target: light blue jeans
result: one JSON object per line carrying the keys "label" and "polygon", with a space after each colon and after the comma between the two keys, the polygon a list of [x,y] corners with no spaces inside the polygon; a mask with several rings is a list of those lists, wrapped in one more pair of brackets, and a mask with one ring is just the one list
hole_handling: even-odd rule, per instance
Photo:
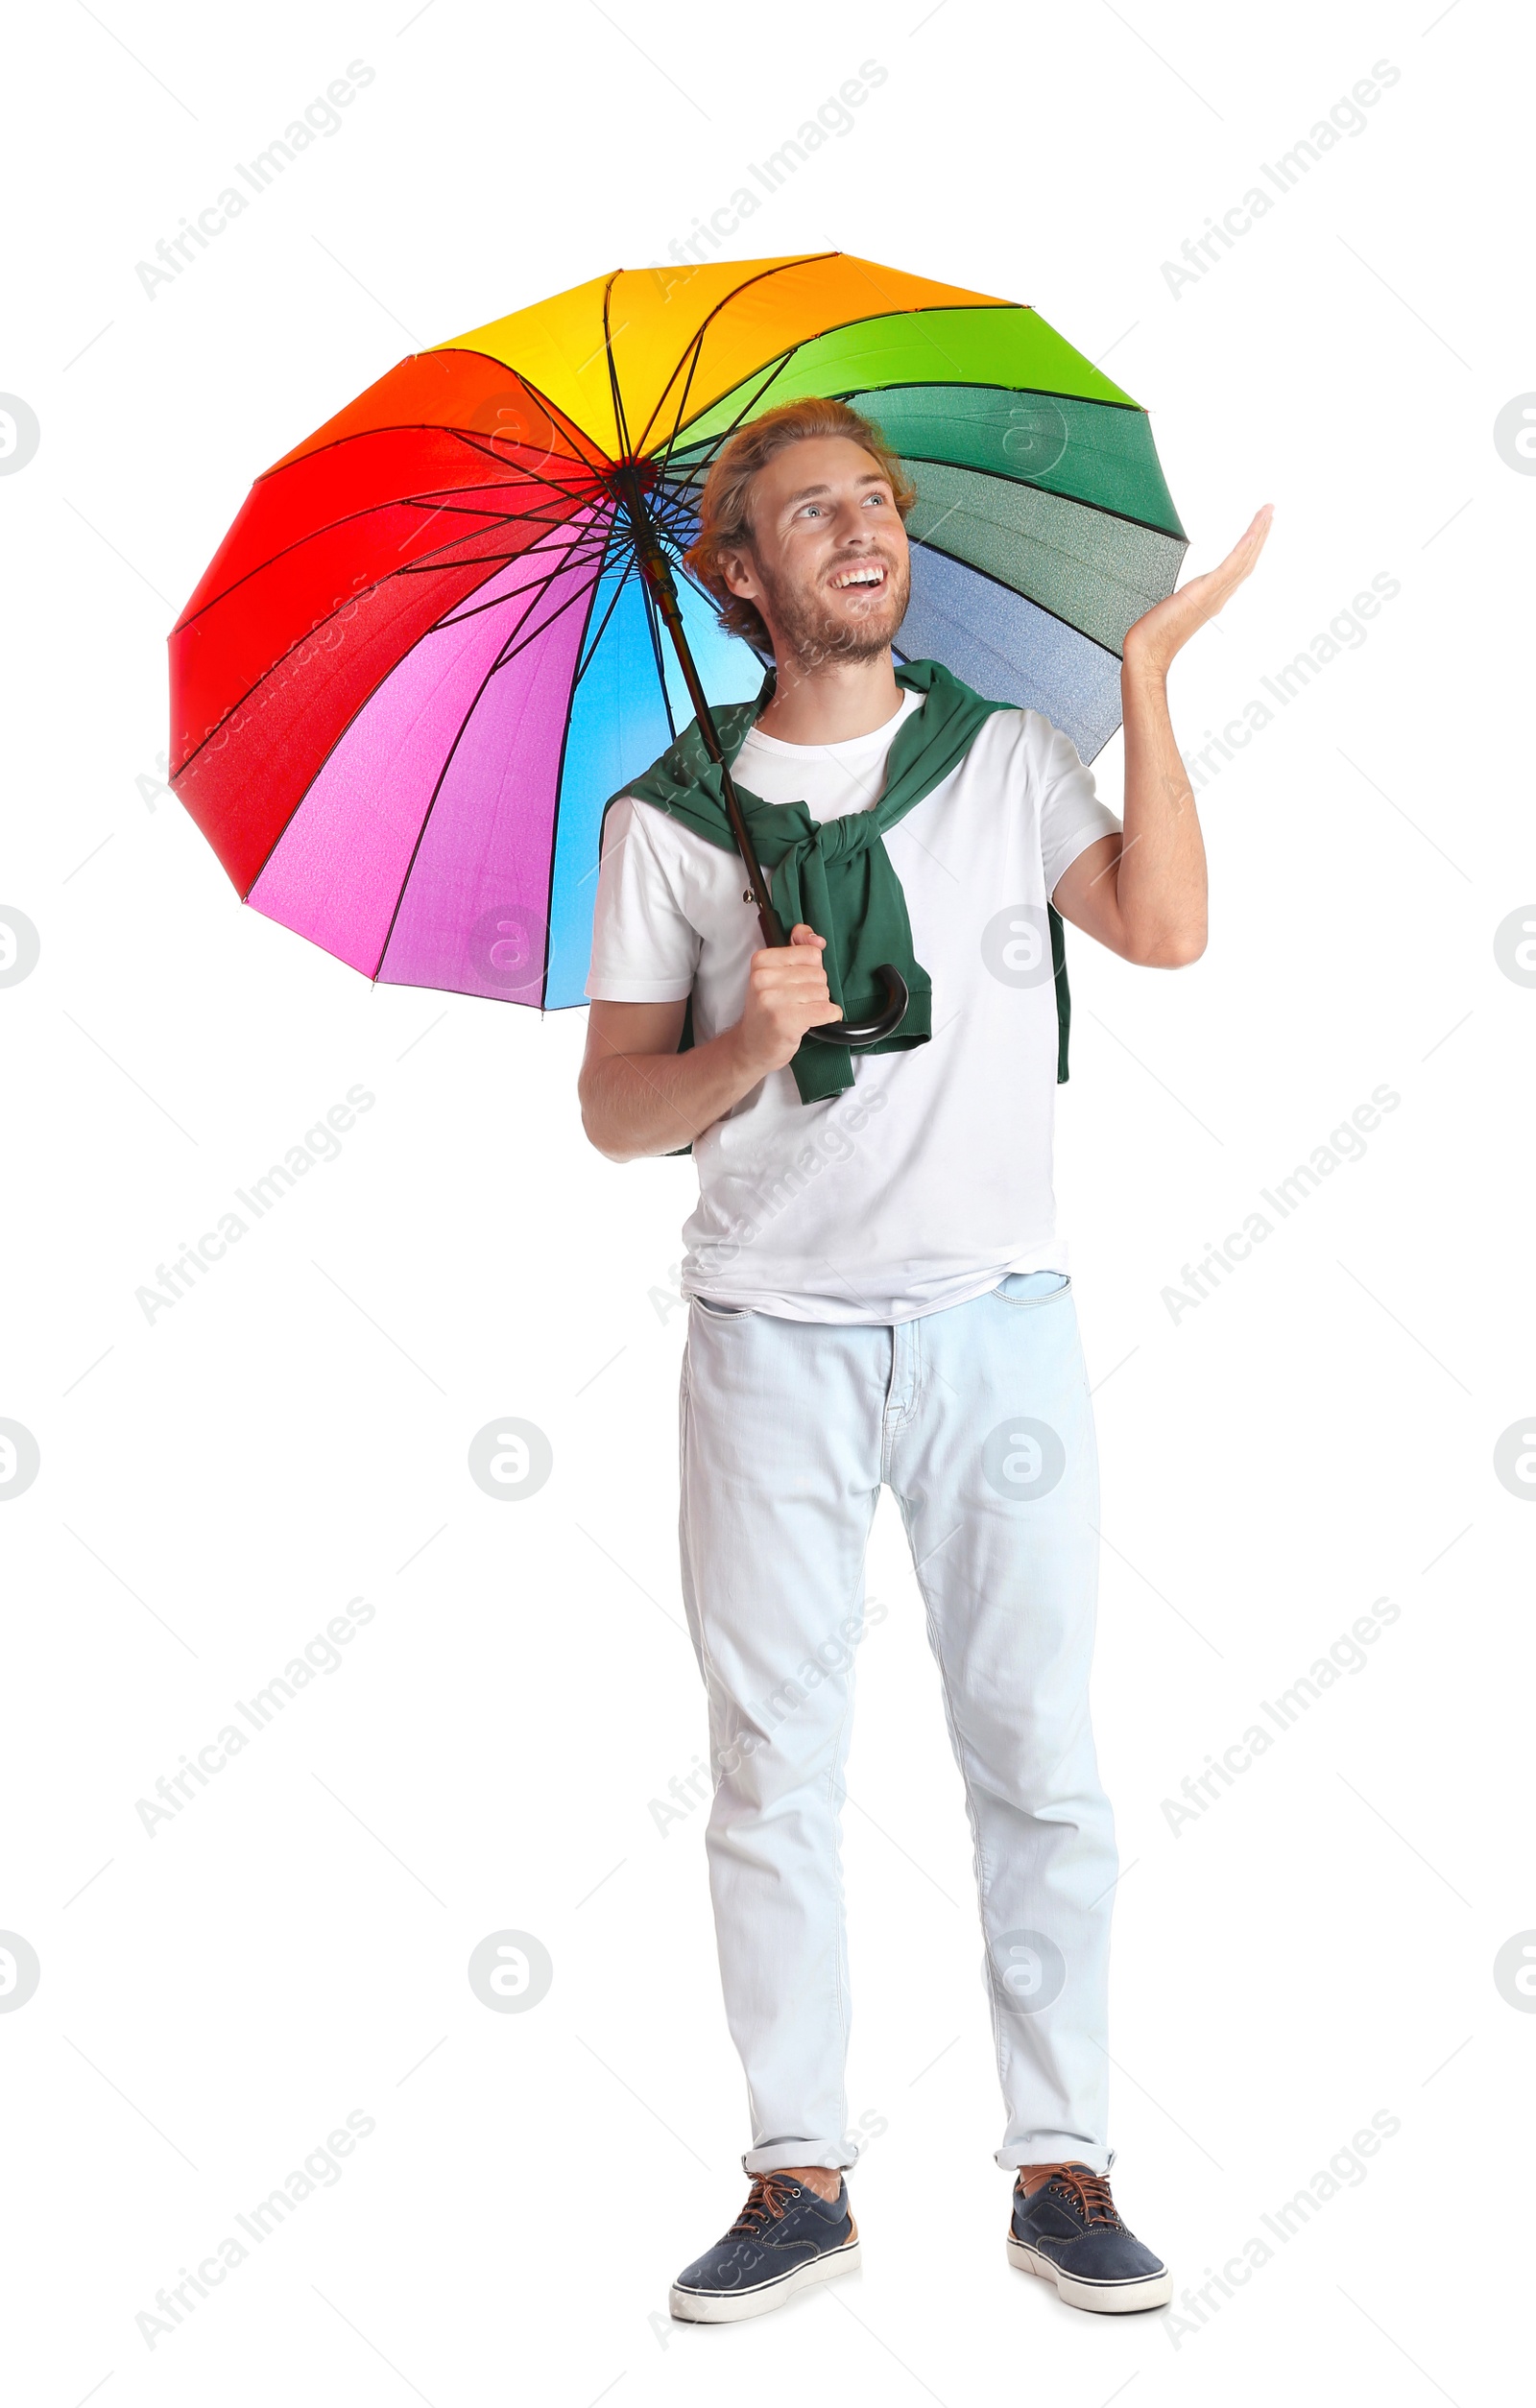
{"label": "light blue jeans", "polygon": [[1107,1949],[1116,1862],[1111,1809],[1099,1784],[1088,1706],[1096,1591],[1097,1467],[1092,1420],[1069,1281],[1046,1272],[1016,1275],[966,1303],[898,1324],[813,1324],[693,1301],[681,1382],[681,1533],[684,1595],[708,1702],[714,1792],[706,1840],[728,2022],[747,2074],[752,2122],[749,2173],[802,2163],[842,2168],[854,2162],[844,2086],[850,1999],[838,1832],[868,1539],[881,1484],[895,1492],[908,1536],[968,1804],[1005,2121],[999,2166],[1069,2158],[1107,2171]]}

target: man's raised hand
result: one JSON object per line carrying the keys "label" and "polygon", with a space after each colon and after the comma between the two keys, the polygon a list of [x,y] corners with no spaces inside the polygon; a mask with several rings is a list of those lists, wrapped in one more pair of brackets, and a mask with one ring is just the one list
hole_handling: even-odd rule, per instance
{"label": "man's raised hand", "polygon": [[1163,674],[1192,634],[1219,611],[1236,588],[1253,572],[1269,532],[1274,505],[1262,506],[1233,551],[1215,568],[1191,580],[1137,620],[1127,632],[1122,649],[1122,660],[1126,669]]}

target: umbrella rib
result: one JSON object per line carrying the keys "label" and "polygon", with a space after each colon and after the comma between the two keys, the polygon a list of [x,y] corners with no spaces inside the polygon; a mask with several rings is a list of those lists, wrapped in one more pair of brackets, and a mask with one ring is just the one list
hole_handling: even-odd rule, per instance
{"label": "umbrella rib", "polygon": [[[519,485],[509,479],[502,483],[420,489],[392,499],[437,503],[439,508],[445,510],[463,506],[472,495],[492,495],[522,490],[544,497],[528,510],[504,510],[496,513],[509,518],[535,515],[554,499],[568,498],[578,507],[593,499],[604,489],[600,479],[587,477],[567,485],[525,473]],[[387,503],[371,507],[388,507]]]}
{"label": "umbrella rib", "polygon": [[[1064,389],[1030,385],[1014,387],[979,384],[975,379],[906,379],[900,387],[885,389],[854,384],[826,397],[849,400],[860,393],[868,394],[872,401],[884,390],[952,392],[985,391],[1043,397],[1148,418],[1150,414],[1140,404],[1068,393]],[[774,362],[757,393],[750,397],[736,417],[723,432],[726,437],[736,429],[747,411],[804,346],[803,341],[784,352]],[[708,458],[722,441],[722,434],[702,438],[696,448],[702,458]],[[685,464],[688,459],[688,447],[684,446],[680,456]],[[674,468],[678,463],[669,456],[668,465]]]}
{"label": "umbrella rib", "polygon": [[[242,894],[242,900],[247,899],[268,865],[298,812],[302,806],[331,758],[351,728],[369,706],[384,680],[382,679],[361,699],[332,741],[326,748],[324,756],[284,818],[282,825],[276,834]],[[388,672],[389,677],[397,674],[407,660],[434,634],[449,622],[447,617],[440,615],[414,639]],[[530,593],[546,590],[550,580],[543,580],[539,586],[525,589]],[[257,679],[256,684],[260,684],[265,679]],[[272,675],[271,670],[264,675]],[[255,685],[250,691],[256,690]]]}
{"label": "umbrella rib", "polygon": [[[909,310],[886,310],[870,312],[861,317],[845,320],[834,326],[825,326],[800,339],[778,357],[755,398],[758,398],[800,350],[834,333],[842,332],[884,317],[913,317],[942,314],[963,314],[983,309],[1029,310],[1030,305],[1000,301],[952,304],[937,303]],[[1063,394],[1064,398],[1081,399],[1095,398],[1105,407],[1140,409],[1140,405],[1133,403],[1112,402],[1101,397]],[[747,410],[753,406],[753,400],[749,400],[722,435],[727,436],[741,423]],[[707,403],[699,415],[703,416],[724,396],[717,396],[715,402]],[[705,443],[717,443],[723,437],[703,438]],[[970,381],[962,377],[954,380],[956,384],[963,385]],[[838,256],[844,254],[833,253],[821,255]]]}
{"label": "umbrella rib", "polygon": [[[357,428],[285,458],[255,478],[258,485],[284,473],[325,451],[381,433],[444,432],[467,439],[474,436],[479,430],[460,428],[450,422],[409,419],[370,427]],[[428,353],[413,356],[444,358],[460,356],[476,359],[515,380],[527,393],[535,396],[549,413],[552,424],[568,437],[576,447],[578,457],[584,457],[580,447],[592,440],[519,371],[489,353],[450,345],[439,345]]]}
{"label": "umbrella rib", "polygon": [[[449,568],[482,559],[509,560],[537,550],[546,535],[552,535],[569,523],[569,518],[545,518],[531,514],[517,519],[492,523],[482,528],[467,530],[455,539],[439,547],[433,558],[403,561],[398,569],[389,573],[402,577],[432,576]],[[540,529],[531,541],[519,546],[509,542],[505,549],[469,550],[466,547],[511,534],[514,527]],[[581,509],[590,508],[591,503],[583,503]]]}
{"label": "umbrella rib", "polygon": [[[877,316],[956,314],[985,307],[1028,308],[1032,305],[1004,302],[970,301],[958,303],[922,305],[918,310],[904,311],[893,306],[875,277],[869,274],[869,263],[860,261],[859,272],[888,304],[883,311],[868,313],[872,317]],[[929,337],[953,368],[958,365],[937,340]],[[859,320],[844,322],[850,325],[865,322]],[[964,382],[957,374],[956,381]]]}
{"label": "umbrella rib", "polygon": [[[515,590],[492,595],[484,600],[461,603],[442,613],[425,632],[430,634],[451,624],[456,625],[495,610],[503,609],[510,604],[536,599],[568,567],[585,567],[592,556],[580,547],[573,547],[567,559],[547,575]],[[533,557],[531,546],[527,551],[500,556],[496,565],[502,569]],[[494,579],[486,581],[471,590],[475,594],[484,594],[486,584]]]}
{"label": "umbrella rib", "polygon": [[[307,466],[309,463],[353,443],[371,442],[380,436],[424,435],[444,437],[476,455],[510,465],[508,452],[495,449],[497,442],[507,442],[512,439],[444,421],[431,422],[409,420],[361,428],[327,444],[319,445],[253,478],[252,491]],[[602,461],[588,459],[586,454],[573,448],[559,455],[571,468],[584,468],[600,476]],[[544,396],[519,377],[526,391],[549,410]],[[530,439],[516,447],[535,453],[540,446]],[[553,447],[545,446],[541,456],[546,460],[557,456]],[[551,417],[551,424],[558,435],[567,431]]]}
{"label": "umbrella rib", "polygon": [[[566,434],[588,442],[598,457],[594,459],[579,448],[573,448],[571,458],[596,475],[603,474],[603,451],[571,423],[564,421],[542,392],[519,375],[518,380],[527,393],[540,403],[549,415],[551,426],[557,434]],[[495,442],[508,439],[475,429],[454,426],[444,429],[468,448],[496,458],[503,457],[494,450]],[[522,447],[532,450],[537,446],[530,441]]]}
{"label": "umbrella rib", "polygon": [[[341,602],[312,628],[299,636],[238,695],[204,736],[178,765],[173,776],[180,776],[237,710],[299,650],[317,635],[320,628],[328,625],[348,603]],[[445,563],[439,556],[449,552],[462,538],[456,535],[450,541],[435,548],[417,562],[388,572],[374,581],[362,595],[351,597],[352,603],[368,599],[396,578],[440,572]],[[495,574],[497,567],[539,550],[538,540],[522,550],[486,558],[488,574],[472,591],[477,591]],[[420,641],[444,622],[441,618],[422,631]],[[568,518],[551,522],[556,528],[569,524]],[[478,560],[464,565],[481,565]]]}
{"label": "umbrella rib", "polygon": [[[603,498],[599,493],[583,498],[571,512],[551,515],[536,512],[504,514],[488,522],[482,533],[489,534],[516,526],[539,527],[552,533],[569,525],[576,514],[600,503]],[[430,573],[453,562],[444,556],[452,554],[460,538],[456,537],[435,548],[430,555],[424,553],[416,560],[403,562],[399,570],[389,573],[401,575]],[[523,549],[536,550],[539,537]]]}
{"label": "umbrella rib", "polygon": [[711,462],[741,425],[802,347],[804,343],[797,343],[772,363],[756,392],[744,403],[731,422],[715,436],[704,439],[704,456]]}
{"label": "umbrella rib", "polygon": [[[614,587],[596,633],[587,645],[572,680],[573,690],[581,683],[593,659],[621,599],[625,586],[636,564],[633,556],[624,563],[614,584]],[[599,573],[599,584],[608,567],[605,545],[605,559]]]}
{"label": "umbrella rib", "polygon": [[[275,834],[259,864],[253,871],[242,895],[242,900],[247,899],[266,869],[298,813],[313,790],[324,771],[339,747],[357,721],[372,701],[381,688],[376,684],[361,700],[348,717],[346,724],[337,733],[331,744],[327,747],[324,755],[285,816],[281,826]],[[440,617],[421,632],[400,656],[398,660],[388,674],[392,676],[397,674],[404,662],[433,634],[438,632],[445,626],[452,623],[451,619]],[[540,580],[525,588],[519,589],[519,598],[527,597],[531,608],[547,593],[548,589],[559,571],[555,571],[548,577]],[[541,633],[554,623],[554,619],[588,587],[581,586],[562,607],[562,610],[557,610],[534,632]],[[504,650],[502,656],[492,664],[487,675],[487,681],[511,655]],[[478,703],[479,694],[471,704],[459,732],[460,736]],[[456,749],[459,736],[455,736],[454,749]],[[412,860],[414,865],[415,848],[413,848]],[[573,545],[571,557],[574,557],[575,549]],[[391,928],[393,929],[394,919],[392,915]],[[396,910],[397,913],[398,903],[397,897]],[[571,564],[568,558],[565,565]],[[405,875],[409,876],[409,867]],[[436,799],[436,787],[433,799]],[[420,840],[419,832],[418,846]],[[258,685],[264,680],[257,680]],[[445,773],[446,761],[444,766]],[[253,686],[251,691],[256,691]]]}
{"label": "umbrella rib", "polygon": [[952,469],[956,474],[990,479],[1002,486],[1021,488],[1104,518],[1140,530],[1169,542],[1181,542],[1188,548],[1188,538],[1182,534],[1107,504],[1068,492],[1063,492],[1033,478],[1013,475],[1005,471],[937,459],[922,453],[903,450],[899,455],[904,463]]}
{"label": "umbrella rib", "polygon": [[1034,385],[1007,386],[991,384],[976,377],[947,378],[908,378],[900,386],[885,389],[853,386],[847,389],[850,393],[860,391],[874,393],[884,390],[955,392],[994,392],[1012,394],[1033,395],[1065,401],[1092,409],[1100,409],[1147,417],[1149,414],[1142,405],[1130,401],[1114,401],[1102,396],[1069,392],[1063,388]]}
{"label": "umbrella rib", "polygon": [[[715,312],[711,312],[701,325],[687,348],[693,354],[688,372],[679,403],[677,416],[674,421],[672,432],[661,450],[657,456],[659,463],[670,464],[670,457],[682,425],[683,417],[686,408],[687,400],[702,354],[703,342],[709,322]],[[784,355],[779,364],[780,368],[801,346],[797,343]],[[675,379],[678,371],[676,368],[668,381],[668,390]],[[806,255],[810,257],[820,257],[838,256],[835,253]],[[687,358],[689,352],[685,351],[683,357]],[[736,291],[744,290],[746,287],[737,287]],[[661,405],[658,402],[658,412]]]}
{"label": "umbrella rib", "polygon": [[621,457],[631,457],[627,419],[616,370],[610,322],[610,298],[619,271],[613,271],[604,286],[602,309],[605,355]]}
{"label": "umbrella rib", "polygon": [[790,270],[847,255],[835,250],[816,253],[802,254],[764,269],[756,275],[747,277],[721,297],[708,313],[676,364],[642,430],[641,442],[647,441],[652,429],[690,350],[700,348],[713,320],[732,301],[755,284],[787,274]]}
{"label": "umbrella rib", "polygon": [[[457,510],[450,504],[441,504],[433,514],[482,520],[481,533],[520,526],[540,527],[552,530],[567,524],[576,513],[600,498],[598,494],[587,494],[576,500],[571,510],[551,513],[546,507],[510,512],[481,512],[470,510]],[[423,554],[402,563],[403,569],[410,570],[426,561],[428,557]],[[453,550],[452,540],[436,547],[437,551],[445,553]]]}
{"label": "umbrella rib", "polygon": [[[656,455],[660,474],[672,465],[672,453],[681,428],[682,420],[702,349],[704,327],[700,331],[693,344],[694,359],[680,399],[677,418],[674,422],[673,430],[661,451]],[[758,399],[788,362],[804,345],[797,342],[772,367],[769,374],[754,399]],[[745,412],[725,431],[727,440],[742,421]]]}
{"label": "umbrella rib", "polygon": [[[485,673],[468,706],[464,713],[439,771],[408,859],[372,976],[376,982],[388,950],[409,883],[444,782],[459,746],[493,678],[508,656],[505,648]],[[540,634],[588,589],[582,586],[540,628]]]}
{"label": "umbrella rib", "polygon": [[[478,580],[461,599],[445,601],[436,616],[422,630],[427,634],[454,620],[467,619],[501,606],[514,597],[506,593],[488,593],[498,573],[520,560],[543,562],[542,545],[536,543],[515,548],[478,553],[459,565],[466,567],[487,567],[493,575]],[[427,575],[405,568],[392,574],[392,580],[408,581],[415,575]],[[536,588],[531,585],[515,589],[517,597]],[[578,546],[571,556],[579,560],[584,555]]]}
{"label": "umbrella rib", "polygon": [[[476,441],[478,431],[446,424],[413,420],[388,426],[360,429],[299,455],[264,472],[253,482],[252,490],[290,469],[297,469],[324,451],[337,449],[349,442],[366,441],[377,434],[423,433],[448,435],[470,449],[486,453],[488,447]],[[511,374],[517,385],[545,410],[552,428],[564,435],[573,446],[572,465],[582,465],[601,484],[605,454],[539,390],[516,370],[508,370],[506,362],[493,361],[488,353],[468,354]],[[321,531],[311,529],[307,535],[275,552],[201,607],[198,612],[178,621],[178,630],[238,587],[243,581]],[[552,479],[544,480],[553,495],[571,489]],[[596,496],[581,493],[579,481],[573,498],[576,507]],[[586,445],[598,454],[596,461],[587,458]],[[326,523],[333,525],[348,524],[348,516]],[[367,516],[367,511],[348,514],[351,517]],[[483,489],[446,489],[468,492]],[[494,460],[500,457],[492,450],[488,455]],[[372,504],[372,510],[392,504]],[[510,519],[516,513],[502,513]]]}
{"label": "umbrella rib", "polygon": [[[519,614],[516,629],[506,639],[514,643],[516,633],[526,626],[532,608],[543,599],[553,584],[568,571],[583,571],[592,566],[593,579],[601,575],[600,558],[594,568],[592,555],[573,546],[567,559],[548,575],[468,608],[457,608],[439,618],[424,632],[428,635],[464,623],[472,618],[516,604],[526,604],[530,607]],[[529,555],[511,555],[506,566]]]}
{"label": "umbrella rib", "polygon": [[[536,627],[528,630],[526,615],[492,666],[490,675],[495,676],[533,642],[541,637],[555,622],[586,593],[594,591],[601,581],[602,568],[600,560],[591,577],[578,586],[543,620]],[[555,581],[551,578],[541,582],[536,598],[541,600]],[[585,567],[588,563],[581,561],[572,564]]]}
{"label": "umbrella rib", "polygon": [[956,566],[1025,603],[1117,662],[1122,657],[1119,652],[1035,596],[1010,584],[1007,580],[924,538],[915,536],[911,541],[915,547],[953,562]]}
{"label": "umbrella rib", "polygon": [[642,580],[641,588],[660,688],[671,740],[676,742],[677,728],[672,710],[670,694],[667,683],[654,599],[647,584]]}
{"label": "umbrella rib", "polygon": [[[430,635],[471,617],[516,602],[528,604],[487,675],[493,676],[532,641],[544,632],[579,594],[601,580],[602,557],[599,551],[594,575],[547,618],[530,630],[528,624],[536,608],[564,574],[588,568],[592,556],[574,542],[548,574],[517,588],[515,594],[496,596],[492,602],[477,605],[471,609],[456,609],[436,621],[424,633]],[[512,559],[528,559],[530,554],[511,555]]]}
{"label": "umbrella rib", "polygon": [[[540,1012],[547,1010],[547,993],[553,955],[553,912],[564,771],[573,718],[573,708],[567,705],[562,729],[559,759],[554,783],[544,916],[544,961],[540,989]],[[608,539],[616,527],[617,510],[612,513],[605,535],[602,563],[591,586],[592,599],[578,644],[578,657],[585,643],[607,559]],[[572,681],[572,694],[580,677]]]}
{"label": "umbrella rib", "polygon": [[[515,599],[537,598],[561,575],[573,566],[585,566],[591,554],[584,538],[579,538],[562,556],[546,576],[516,589],[516,595],[501,594],[483,601],[458,605],[437,620],[425,632],[430,633],[448,624],[456,624],[493,609],[500,608]],[[501,565],[510,565],[514,560],[533,559],[539,553],[539,545],[532,545],[522,551],[505,554]],[[483,584],[473,591],[483,593]],[[601,552],[599,548],[598,557],[600,573]]]}
{"label": "umbrella rib", "polygon": [[[542,472],[553,455],[547,452],[540,455],[540,467],[529,467],[515,461],[506,453],[498,453],[480,443],[464,442],[463,447],[472,458],[494,464],[509,472],[501,481],[510,488],[517,478],[535,487],[545,487],[553,492],[593,493],[603,487],[604,471],[584,460],[562,464],[570,473],[564,476],[548,475]],[[486,486],[470,486],[444,489],[468,491],[497,489],[493,482]],[[535,446],[526,447],[531,453]]]}
{"label": "umbrella rib", "polygon": [[665,442],[655,455],[659,474],[664,474],[681,426],[687,400],[702,354],[703,331],[702,326],[693,339],[684,356],[691,356],[688,372],[684,384],[672,430]]}
{"label": "umbrella rib", "polygon": [[[472,508],[458,500],[445,499],[436,502],[436,513],[487,518],[495,523],[563,523],[547,517],[548,503],[512,511]],[[401,497],[416,506],[426,507],[434,498],[431,492]],[[585,493],[573,498],[577,508],[596,497],[594,493]],[[465,489],[468,492],[493,490],[493,489]]]}
{"label": "umbrella rib", "polygon": [[[1176,547],[1181,561],[1188,546],[1187,538],[1174,536],[1162,530],[1145,526],[1119,513],[1070,495],[1054,494],[1027,481],[996,476],[991,471],[945,463],[928,463],[939,467],[950,466],[957,476],[1018,490],[1040,492],[1044,499],[1060,503],[1065,511],[1080,513],[1087,518],[1107,518],[1116,523],[1134,526],[1153,536],[1156,541]],[[950,503],[922,536],[914,538],[936,550],[948,550],[933,541],[938,531],[949,517],[958,514],[977,516],[988,529],[1016,535],[1056,560],[1085,566],[1083,556],[1053,535],[1032,534],[1021,528],[1010,528],[998,513],[982,511],[968,492]],[[1107,582],[1117,584],[1129,591],[1124,578],[1106,568],[1096,572]],[[949,553],[968,566],[980,566],[957,553]],[[1003,576],[994,580],[1006,585],[1010,581]]]}
{"label": "umbrella rib", "polygon": [[[522,371],[509,370],[524,392],[548,412],[551,424],[567,435],[577,449],[577,453],[598,480],[604,480],[612,464],[608,452],[572,420]],[[476,431],[454,428],[452,432],[462,440],[468,440]],[[588,460],[583,445],[589,447],[595,458]],[[498,361],[493,365],[506,370],[507,363]],[[492,355],[480,353],[474,355],[489,360]]]}
{"label": "umbrella rib", "polygon": [[[410,493],[377,501],[309,529],[265,556],[192,611],[182,614],[173,633],[195,625],[205,613],[239,590],[240,586],[322,536],[367,519],[381,511],[403,508],[426,508],[432,497],[430,492],[425,496]],[[571,508],[564,516],[544,521],[536,509],[525,512],[487,509],[479,513],[465,509],[460,515],[483,515],[488,525],[529,523],[562,524],[595,496],[578,493],[571,497]],[[446,542],[419,557],[425,560],[451,547]],[[444,489],[464,494],[492,489],[483,488],[452,489]],[[435,515],[447,511],[452,505],[438,503]],[[559,495],[564,489],[550,485],[550,495]]]}

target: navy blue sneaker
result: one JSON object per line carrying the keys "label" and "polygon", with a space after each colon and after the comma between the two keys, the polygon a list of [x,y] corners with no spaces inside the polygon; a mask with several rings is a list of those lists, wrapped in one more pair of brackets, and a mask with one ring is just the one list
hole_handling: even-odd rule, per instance
{"label": "navy blue sneaker", "polygon": [[834,2202],[825,2202],[813,2191],[778,2171],[755,2176],[744,2209],[722,2240],[684,2269],[670,2291],[670,2313],[676,2319],[705,2324],[739,2321],[776,2309],[804,2287],[859,2268],[860,2243],[843,2181]]}
{"label": "navy blue sneaker", "polygon": [[1092,2172],[1085,2163],[1074,2161],[1061,2164],[1030,2197],[1016,2183],[1007,2249],[1012,2264],[1055,2282],[1060,2299],[1075,2307],[1101,2312],[1132,2312],[1165,2305],[1171,2298],[1171,2277],[1165,2264],[1131,2233],[1116,2210],[1107,2178]]}

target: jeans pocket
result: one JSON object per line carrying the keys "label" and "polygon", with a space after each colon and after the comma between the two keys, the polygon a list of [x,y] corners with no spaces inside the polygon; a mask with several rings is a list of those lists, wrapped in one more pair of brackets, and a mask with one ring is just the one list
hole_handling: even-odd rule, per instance
{"label": "jeans pocket", "polygon": [[689,1300],[708,1320],[731,1321],[735,1319],[749,1317],[755,1308],[730,1306],[696,1295]]}
{"label": "jeans pocket", "polygon": [[1069,1291],[1071,1284],[1069,1275],[1053,1270],[1008,1274],[991,1293],[994,1299],[1011,1306],[1027,1308],[1044,1304]]}

